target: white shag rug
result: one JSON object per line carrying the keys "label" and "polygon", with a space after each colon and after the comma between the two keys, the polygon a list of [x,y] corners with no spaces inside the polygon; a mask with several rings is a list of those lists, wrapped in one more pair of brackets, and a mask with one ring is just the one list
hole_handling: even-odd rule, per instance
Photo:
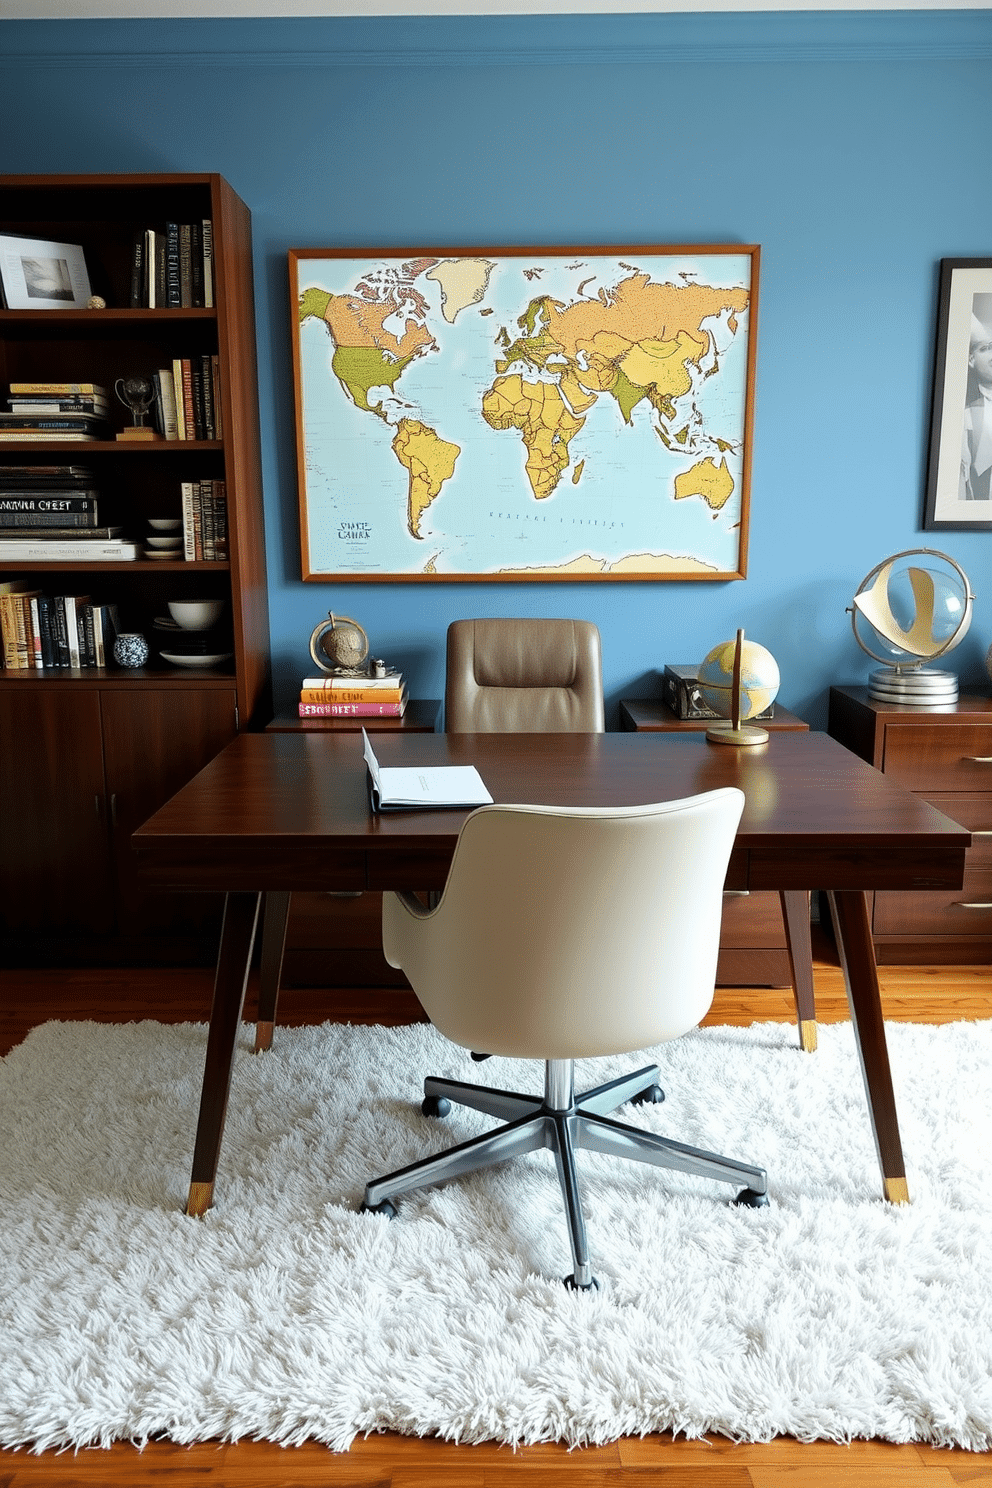
{"label": "white shag rug", "polygon": [[[803,1056],[788,1025],[707,1028],[655,1051],[669,1099],[660,1107],[625,1108],[620,1118],[768,1167],[772,1208],[758,1211],[728,1207],[729,1187],[582,1153],[578,1157],[598,1293],[572,1294],[559,1281],[572,1267],[553,1160],[547,1151],[403,1200],[396,1221],[356,1213],[367,1180],[493,1124],[459,1107],[445,1123],[422,1117],[418,1095],[425,1072],[540,1091],[541,1067],[497,1058],[480,1068],[428,1026],[278,1028],[272,1052],[256,1058],[244,1029],[235,1068],[214,1209],[200,1222],[184,1216],[207,1028],[145,1024],[47,1023],[0,1062],[0,1445],[48,1448],[166,1437],[177,1442],[252,1437],[292,1444],[312,1437],[344,1451],[357,1434],[386,1430],[466,1441],[598,1443],[657,1430],[746,1441],[878,1438],[988,1449],[992,1443],[992,1022],[887,1028],[913,1204],[885,1205],[850,1024],[821,1027],[819,1051]],[[580,1089],[648,1061],[637,1058],[583,1061]]]}

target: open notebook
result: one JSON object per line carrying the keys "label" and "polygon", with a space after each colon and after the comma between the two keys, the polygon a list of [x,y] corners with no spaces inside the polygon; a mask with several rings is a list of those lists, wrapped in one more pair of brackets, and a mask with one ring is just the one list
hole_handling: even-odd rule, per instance
{"label": "open notebook", "polygon": [[378,763],[367,732],[362,729],[364,756],[372,781],[371,791],[373,810],[432,808],[461,808],[492,804],[493,799],[474,766],[381,767]]}

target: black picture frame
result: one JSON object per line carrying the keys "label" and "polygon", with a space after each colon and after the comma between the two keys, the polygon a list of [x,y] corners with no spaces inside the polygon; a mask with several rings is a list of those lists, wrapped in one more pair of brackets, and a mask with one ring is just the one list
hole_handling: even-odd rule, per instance
{"label": "black picture frame", "polygon": [[941,259],[929,450],[923,530],[992,531],[992,259]]}

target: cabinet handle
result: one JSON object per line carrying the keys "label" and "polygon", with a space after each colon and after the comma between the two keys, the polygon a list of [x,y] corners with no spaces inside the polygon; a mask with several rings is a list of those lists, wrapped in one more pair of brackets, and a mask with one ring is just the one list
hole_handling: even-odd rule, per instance
{"label": "cabinet handle", "polygon": [[972,829],[972,837],[988,837],[992,836],[992,829]]}
{"label": "cabinet handle", "polygon": [[981,902],[953,901],[950,907],[956,907],[965,909],[980,910],[992,910],[992,902]]}
{"label": "cabinet handle", "polygon": [[992,764],[992,756],[966,756],[962,758],[964,762],[979,763],[988,763]]}
{"label": "cabinet handle", "polygon": [[724,897],[750,897],[750,891],[744,890],[728,890],[724,889],[723,892]]}
{"label": "cabinet handle", "polygon": [[99,817],[102,813],[101,797],[97,794],[94,798],[95,814]]}
{"label": "cabinet handle", "polygon": [[110,807],[111,823],[113,828],[116,829],[116,795],[114,792],[110,797]]}

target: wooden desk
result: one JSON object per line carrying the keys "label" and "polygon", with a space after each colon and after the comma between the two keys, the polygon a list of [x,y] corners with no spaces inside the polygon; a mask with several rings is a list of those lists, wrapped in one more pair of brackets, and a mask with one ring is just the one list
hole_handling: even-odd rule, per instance
{"label": "wooden desk", "polygon": [[[792,986],[795,1000],[801,1046],[809,1052],[816,1048],[817,1035],[808,895],[797,891],[779,893],[726,894],[717,973],[717,986]],[[620,729],[635,732],[704,732],[713,719],[681,719],[660,699],[624,699],[619,704]],[[806,722],[776,703],[773,718],[760,721],[768,731],[809,729]]]}
{"label": "wooden desk", "polygon": [[[376,751],[383,764],[475,763],[496,801],[569,805],[645,804],[727,785],[743,788],[747,801],[726,881],[730,889],[829,890],[886,1199],[909,1199],[864,891],[961,886],[971,834],[821,733],[778,732],[765,745],[742,751],[708,743],[702,735],[475,735],[381,734]],[[373,815],[369,809],[367,773],[354,736],[273,734],[239,736],[133,835],[140,879],[149,886],[227,891],[187,1212],[202,1215],[212,1202],[236,1041],[262,892],[315,887],[334,889],[442,888],[465,813],[441,811]]]}
{"label": "wooden desk", "polygon": [[[362,893],[350,897],[316,892],[311,889],[295,894],[273,891],[265,896],[262,919],[259,996],[255,1047],[257,1053],[271,1046],[281,982],[308,986],[325,984],[329,965],[337,968],[339,985],[407,986],[404,976],[387,965],[381,949],[381,894]],[[360,735],[363,726],[373,736],[385,732],[434,732],[442,710],[440,700],[410,699],[402,717],[300,717],[297,711],[278,715],[267,725],[266,732]]]}

